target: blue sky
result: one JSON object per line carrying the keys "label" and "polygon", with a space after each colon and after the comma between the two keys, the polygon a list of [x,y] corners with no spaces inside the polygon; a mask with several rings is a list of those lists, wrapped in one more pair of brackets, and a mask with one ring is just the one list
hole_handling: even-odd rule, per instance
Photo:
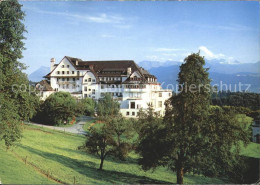
{"label": "blue sky", "polygon": [[182,61],[190,53],[199,51],[208,59],[225,59],[227,62],[232,63],[237,60],[243,63],[255,62],[259,61],[259,2],[247,2],[243,1],[233,2],[218,1],[206,2],[205,1],[199,2],[164,2],[160,1],[154,2],[85,2],[79,1],[75,2],[67,1],[58,2],[51,1],[47,2],[21,2],[26,15],[24,22],[27,30],[25,45],[24,58],[21,60],[29,67],[26,72],[30,73],[42,66],[49,66],[52,57],[59,61],[66,55],[81,58],[84,60],[110,60],[131,59],[139,62],[145,60],[162,61]]}

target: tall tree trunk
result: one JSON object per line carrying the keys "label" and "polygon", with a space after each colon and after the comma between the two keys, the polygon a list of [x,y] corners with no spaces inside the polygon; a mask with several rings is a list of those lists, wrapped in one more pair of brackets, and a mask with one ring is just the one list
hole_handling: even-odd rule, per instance
{"label": "tall tree trunk", "polygon": [[102,170],[103,169],[103,165],[104,159],[102,155],[101,160],[101,161],[100,165],[99,170]]}
{"label": "tall tree trunk", "polygon": [[183,175],[184,171],[183,173],[183,167],[177,167],[177,173],[176,171],[177,175],[177,184],[183,184],[183,177],[184,173]]}

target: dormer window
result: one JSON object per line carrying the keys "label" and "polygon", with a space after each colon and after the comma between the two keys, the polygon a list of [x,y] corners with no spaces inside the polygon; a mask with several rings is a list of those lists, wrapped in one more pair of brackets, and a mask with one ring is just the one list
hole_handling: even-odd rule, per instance
{"label": "dormer window", "polygon": [[91,82],[91,78],[88,78],[88,82]]}
{"label": "dormer window", "polygon": [[72,74],[74,74],[74,71],[72,71]]}

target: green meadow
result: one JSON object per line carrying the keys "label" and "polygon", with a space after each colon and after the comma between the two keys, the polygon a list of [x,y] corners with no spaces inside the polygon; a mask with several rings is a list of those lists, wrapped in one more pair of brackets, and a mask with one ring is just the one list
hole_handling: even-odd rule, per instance
{"label": "green meadow", "polygon": [[[97,170],[99,166],[100,161],[98,157],[76,149],[83,144],[85,140],[84,136],[61,132],[35,126],[31,126],[25,125],[21,142],[15,147],[8,151],[6,151],[3,142],[0,143],[0,178],[3,184],[60,184],[58,183],[74,184],[153,184],[157,183],[162,184],[167,184],[176,182],[176,174],[162,167],[152,171],[143,171],[137,163],[138,156],[136,154],[132,153],[126,161],[121,161],[111,158],[106,158],[104,165],[104,171]],[[193,184],[215,184],[228,183],[219,179],[213,178],[209,178],[202,176],[187,174],[184,179],[184,183]],[[242,155],[248,155],[260,158],[259,150],[259,144],[252,143],[247,148],[242,151]],[[92,123],[90,122],[85,126],[86,128]]]}

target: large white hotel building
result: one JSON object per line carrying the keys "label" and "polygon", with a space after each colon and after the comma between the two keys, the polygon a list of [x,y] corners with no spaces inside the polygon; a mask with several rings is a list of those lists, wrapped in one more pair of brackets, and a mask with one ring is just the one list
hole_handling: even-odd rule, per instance
{"label": "large white hotel building", "polygon": [[97,100],[103,97],[105,93],[110,93],[120,104],[120,111],[124,117],[136,117],[140,109],[140,108],[147,109],[149,103],[153,105],[154,110],[163,116],[165,112],[165,107],[164,102],[172,96],[172,91],[162,89],[161,85],[157,82],[157,78],[131,60],[105,61],[83,61],[80,59],[66,56],[57,64],[55,64],[55,59],[51,58],[51,72],[45,76],[46,80],[39,83],[35,86],[42,90],[40,95],[42,100],[44,100],[51,94],[58,91],[63,91],[71,93],[76,98],[80,99],[88,97]]}

